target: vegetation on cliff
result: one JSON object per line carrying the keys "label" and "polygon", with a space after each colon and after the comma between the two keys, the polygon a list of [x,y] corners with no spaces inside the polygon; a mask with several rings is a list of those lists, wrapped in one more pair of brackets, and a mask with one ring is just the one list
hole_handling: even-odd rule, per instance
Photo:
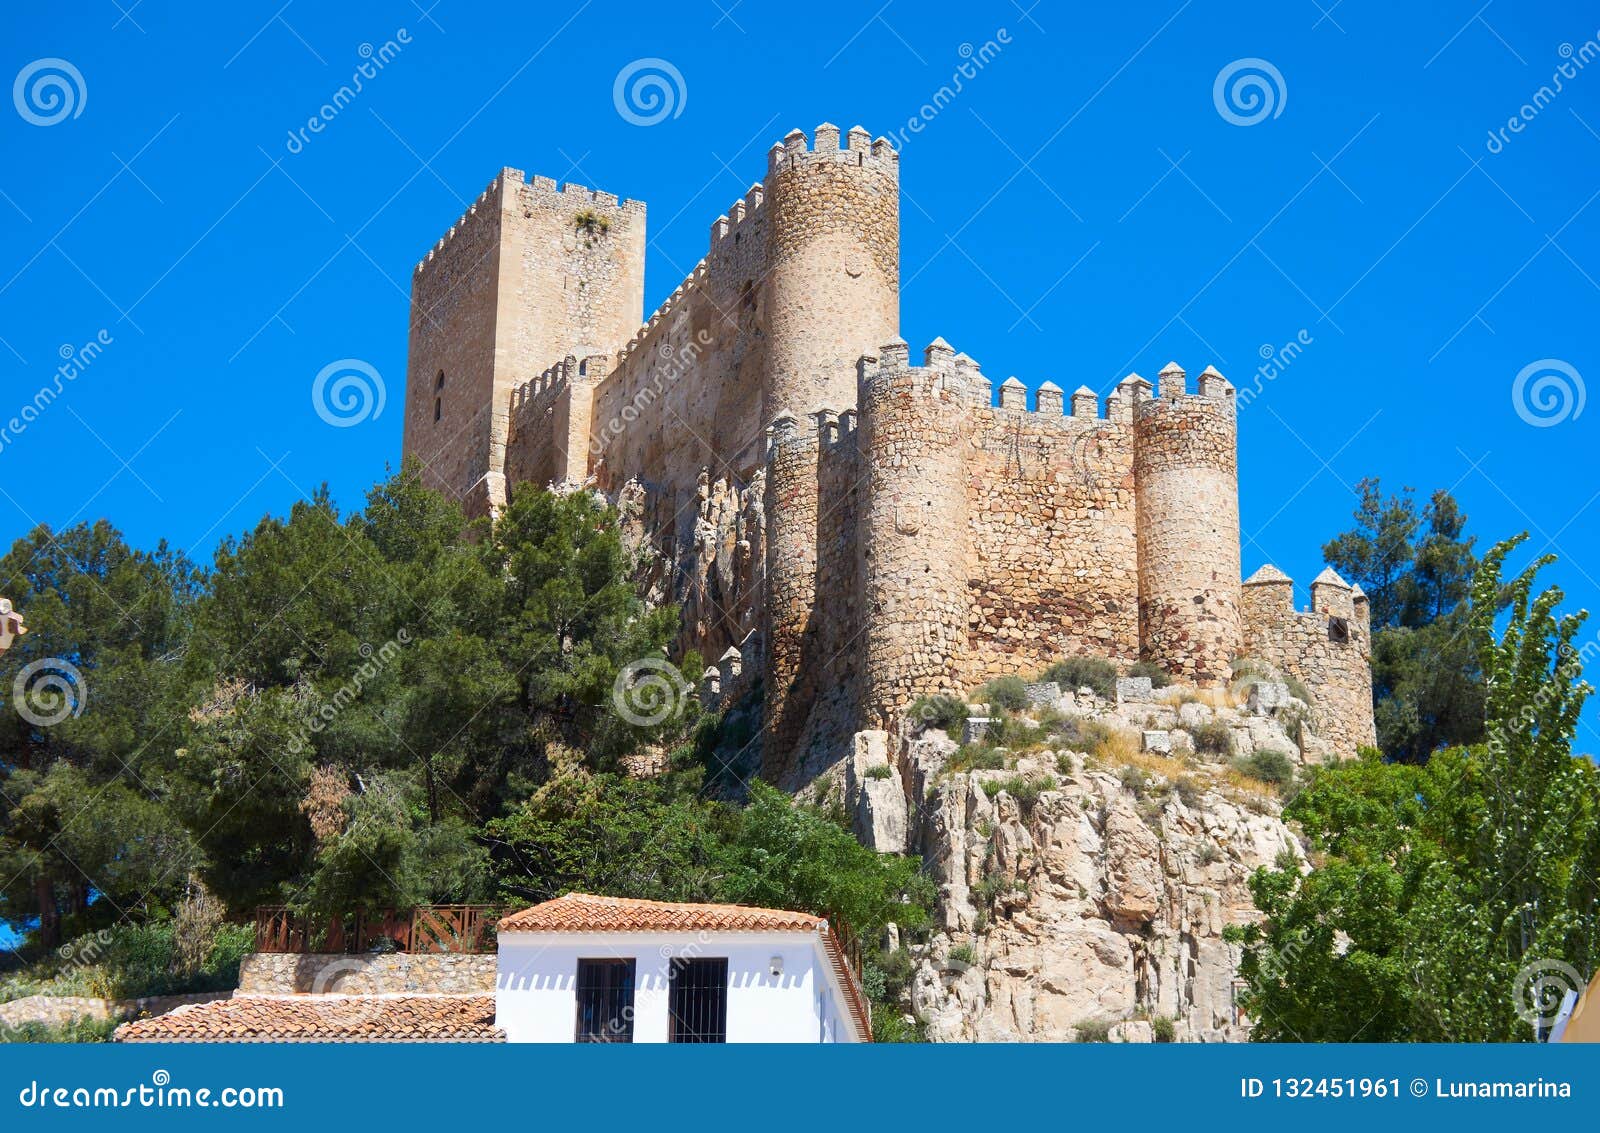
{"label": "vegetation on cliff", "polygon": [[[1536,573],[1552,559],[1543,556],[1509,581],[1502,580],[1504,561],[1521,537],[1496,546],[1477,569],[1460,628],[1481,675],[1487,725],[1481,742],[1439,750],[1423,765],[1386,761],[1375,751],[1359,761],[1322,769],[1284,811],[1310,840],[1313,868],[1305,874],[1288,864],[1258,872],[1251,887],[1265,921],[1235,933],[1246,945],[1240,974],[1249,985],[1243,1002],[1257,1022],[1252,1038],[1265,1041],[1506,1041],[1531,1039],[1555,1017],[1551,991],[1578,983],[1600,963],[1600,778],[1593,761],[1572,755],[1572,739],[1590,688],[1581,678],[1584,650],[1576,643],[1584,613],[1559,613],[1560,589],[1536,590]],[[1498,628],[1496,614],[1509,606],[1509,615]]]}
{"label": "vegetation on cliff", "polygon": [[[615,513],[589,494],[520,490],[494,522],[469,526],[459,507],[404,473],[375,486],[359,513],[342,517],[324,492],[222,544],[207,571],[165,548],[141,553],[104,521],[58,533],[41,526],[0,558],[0,590],[28,612],[32,632],[0,657],[0,870],[0,913],[35,958],[108,929],[117,934],[96,969],[107,989],[201,987],[237,960],[234,928],[260,904],[285,904],[313,918],[422,903],[531,902],[569,891],[763,903],[840,916],[870,940],[890,921],[919,921],[928,899],[914,864],[864,850],[834,814],[749,783],[747,806],[730,804],[721,718],[701,715],[684,677],[664,660],[679,615],[639,600]],[[16,678],[37,661],[64,674],[67,700],[51,700],[49,690],[12,692]],[[621,773],[625,756],[667,748],[671,772],[643,781]],[[199,893],[220,911],[197,931],[176,931]],[[60,985],[54,960],[16,979],[17,986]]]}

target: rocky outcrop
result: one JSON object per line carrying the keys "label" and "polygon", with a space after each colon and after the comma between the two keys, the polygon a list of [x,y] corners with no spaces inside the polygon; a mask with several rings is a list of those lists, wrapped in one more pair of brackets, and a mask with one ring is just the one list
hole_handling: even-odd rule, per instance
{"label": "rocky outcrop", "polygon": [[[1304,861],[1297,839],[1281,820],[1277,791],[1234,770],[1230,756],[1270,749],[1305,759],[1290,733],[1313,740],[1297,723],[1298,700],[1269,693],[1250,705],[1208,705],[1167,692],[1139,702],[1111,703],[1080,694],[1063,699],[1075,712],[1065,725],[1060,711],[1040,725],[1038,743],[1018,744],[1018,756],[1002,751],[1003,769],[951,771],[959,746],[938,730],[903,736],[888,748],[896,783],[910,800],[910,840],[940,887],[932,939],[912,951],[917,964],[909,1006],[933,1041],[1069,1041],[1090,1036],[1118,1041],[1241,1041],[1250,1026],[1234,1004],[1238,948],[1224,939],[1224,930],[1258,917],[1247,884],[1254,870],[1288,857]],[[1087,720],[1100,727],[1091,753],[1069,750],[1062,737],[1081,734]],[[876,760],[877,734],[862,733],[854,763]],[[846,805],[872,808],[859,775],[853,773]],[[1161,753],[1140,752],[1141,732],[1162,735]],[[1233,753],[1196,750],[1196,734],[1206,743],[1233,741]],[[871,845],[879,826],[857,831]]]}

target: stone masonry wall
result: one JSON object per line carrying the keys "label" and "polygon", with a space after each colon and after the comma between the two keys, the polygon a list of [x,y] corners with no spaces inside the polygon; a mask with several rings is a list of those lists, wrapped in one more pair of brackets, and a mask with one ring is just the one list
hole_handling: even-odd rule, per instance
{"label": "stone masonry wall", "polygon": [[1173,363],[1161,371],[1158,396],[1145,398],[1137,381],[1134,385],[1134,470],[1139,512],[1137,556],[1140,600],[1140,637],[1144,655],[1175,674],[1205,686],[1226,683],[1241,642],[1239,621],[1240,567],[1235,410],[1232,386],[1212,369],[1201,376],[1199,395],[1187,393],[1184,372]]}
{"label": "stone masonry wall", "polygon": [[404,436],[405,456],[421,462],[424,483],[452,497],[466,500],[490,475],[500,492],[501,463],[491,457],[490,436],[494,407],[494,368],[500,264],[502,173],[417,266],[414,273],[409,335]]}
{"label": "stone masonry wall", "polygon": [[317,994],[338,993],[355,995],[408,994],[493,994],[497,959],[496,954],[290,954],[258,953],[245,956],[240,968],[239,994]]}
{"label": "stone masonry wall", "polygon": [[1330,570],[1311,585],[1311,610],[1294,609],[1292,580],[1271,566],[1262,568],[1243,585],[1243,652],[1283,669],[1301,681],[1312,694],[1313,731],[1339,756],[1352,757],[1359,747],[1376,745],[1370,662],[1371,647],[1369,602]]}
{"label": "stone masonry wall", "polygon": [[1001,406],[976,408],[967,482],[973,569],[970,581],[969,655],[963,670],[969,687],[1008,673],[1033,674],[1065,656],[1087,655],[1130,661],[1138,658],[1138,578],[1136,568],[1136,495],[1133,477],[1133,430],[1129,422],[1099,418],[1094,393],[1082,389],[1074,398],[1074,415],[1063,416],[1062,393],[1050,382],[1039,390],[1034,411],[1027,410],[1026,392],[1018,384],[1001,387]]}
{"label": "stone masonry wall", "polygon": [[642,325],[645,206],[506,169],[416,271],[408,375],[405,452],[424,459],[429,480],[481,512],[504,501],[508,484],[588,483],[621,503],[647,562],[641,573],[652,599],[683,606],[678,655],[694,648],[709,662],[731,647],[765,659],[767,776],[792,785],[840,757],[862,724],[884,725],[917,694],[966,691],[998,675],[1035,672],[1066,655],[1148,659],[1198,684],[1223,683],[1245,641],[1310,684],[1329,683],[1323,704],[1341,741],[1370,734],[1359,664],[1289,618],[1242,611],[1233,387],[1208,368],[1193,395],[1175,364],[1162,371],[1160,395],[1132,374],[1100,408],[1094,391],[1042,385],[1033,401],[1015,378],[995,392],[974,361],[938,339],[915,368],[898,337],[899,157],[885,140],[823,124],[811,138],[795,130],[769,152],[766,176],[712,224],[707,254]]}

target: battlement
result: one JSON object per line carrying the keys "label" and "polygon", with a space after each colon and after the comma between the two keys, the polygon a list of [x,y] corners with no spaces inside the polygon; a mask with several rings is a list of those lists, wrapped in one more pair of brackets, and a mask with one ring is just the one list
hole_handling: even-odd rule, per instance
{"label": "battlement", "polygon": [[997,399],[994,383],[982,374],[980,364],[966,353],[957,353],[941,336],[924,348],[922,366],[911,366],[909,346],[901,339],[883,345],[876,355],[864,355],[859,364],[860,381],[867,383],[907,371],[920,376],[915,388],[931,393],[950,388],[964,389],[978,406],[1048,418],[1065,417],[1083,420],[1131,420],[1135,406],[1146,401],[1205,401],[1231,405],[1235,389],[1221,373],[1209,366],[1200,375],[1196,391],[1187,390],[1184,371],[1173,362],[1161,370],[1162,392],[1158,400],[1150,383],[1135,372],[1125,377],[1103,403],[1096,391],[1082,384],[1068,396],[1060,386],[1048,379],[1032,391],[1015,375],[999,384]]}
{"label": "battlement", "polygon": [[646,202],[636,199],[619,199],[616,194],[594,189],[571,182],[559,183],[552,178],[537,175],[528,180],[520,170],[507,169],[502,172],[508,184],[515,186],[519,198],[526,205],[541,203],[552,207],[571,208],[591,207],[619,213],[642,220],[646,212]]}
{"label": "battlement", "polygon": [[787,168],[792,169],[802,164],[818,162],[834,162],[866,167],[870,162],[888,170],[897,170],[900,155],[886,137],[871,139],[868,131],[859,125],[851,128],[844,137],[842,148],[839,127],[824,122],[814,130],[814,142],[799,128],[791,130],[780,143],[774,144],[768,151],[768,179]]}
{"label": "battlement", "polygon": [[502,184],[509,178],[514,177],[518,182],[523,177],[522,171],[509,168],[502,169],[501,174],[492,180],[479,196],[472,202],[458,219],[415,266],[413,275],[420,275],[428,265],[452,243],[459,232],[465,229],[469,224],[476,224],[481,213],[485,219],[499,210],[488,208],[491,202],[498,203]]}
{"label": "battlement", "polygon": [[765,185],[758,181],[752,185],[743,198],[737,200],[712,222],[710,234],[710,250],[714,253],[730,240],[736,244],[740,242],[747,227],[747,222],[752,223],[764,216]]}
{"label": "battlement", "polygon": [[620,365],[637,352],[659,326],[674,315],[688,303],[695,292],[708,282],[707,260],[702,259],[684,279],[616,353],[616,363]]}
{"label": "battlement", "polygon": [[1269,563],[1243,582],[1241,604],[1242,646],[1247,655],[1260,658],[1296,677],[1313,691],[1316,734],[1330,741],[1348,754],[1375,741],[1372,713],[1370,655],[1371,648],[1370,603],[1359,586],[1352,586],[1328,567],[1310,585],[1310,607],[1303,610],[1295,608],[1293,579]]}

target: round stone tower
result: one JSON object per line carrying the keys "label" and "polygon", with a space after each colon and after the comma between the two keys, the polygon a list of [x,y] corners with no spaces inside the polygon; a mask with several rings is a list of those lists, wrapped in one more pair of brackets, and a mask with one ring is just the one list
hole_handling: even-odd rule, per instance
{"label": "round stone tower", "polygon": [[892,728],[895,716],[919,695],[962,691],[961,659],[966,653],[969,616],[970,540],[965,475],[965,453],[978,396],[941,340],[926,350],[926,367],[909,367],[906,343],[898,340],[882,347],[877,363],[864,360],[859,437],[865,484],[861,526],[864,644],[864,716],[871,726]]}
{"label": "round stone tower", "polygon": [[1231,662],[1241,649],[1241,580],[1235,401],[1234,388],[1211,367],[1200,376],[1198,395],[1187,393],[1184,371],[1172,362],[1161,371],[1155,397],[1141,396],[1134,401],[1134,465],[1137,505],[1137,542],[1141,655],[1176,676],[1203,685],[1221,685],[1231,677]]}
{"label": "round stone tower", "polygon": [[871,140],[862,127],[851,128],[841,150],[839,128],[825,123],[817,128],[811,149],[803,132],[796,129],[770,151],[763,203],[770,212],[764,303],[766,346],[762,421],[770,421],[783,409],[803,416],[824,409],[839,411],[856,405],[857,360],[898,334],[898,156],[886,139]]}

